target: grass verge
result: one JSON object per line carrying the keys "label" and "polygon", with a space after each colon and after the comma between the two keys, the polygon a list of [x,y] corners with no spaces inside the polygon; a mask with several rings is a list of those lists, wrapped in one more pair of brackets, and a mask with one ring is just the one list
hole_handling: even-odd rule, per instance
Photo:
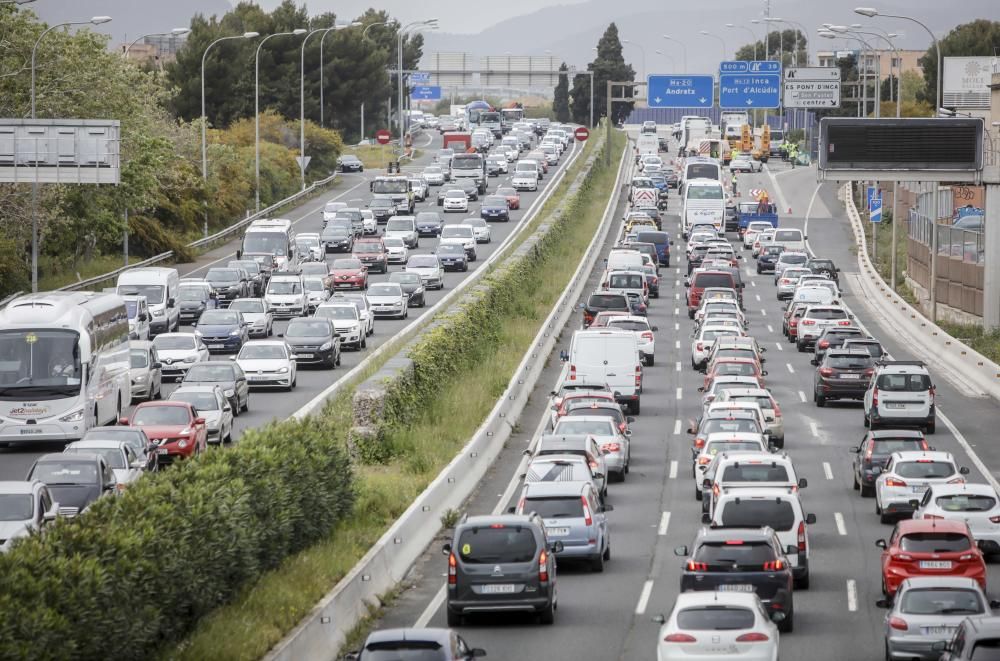
{"label": "grass verge", "polygon": [[[604,168],[578,194],[587,198],[586,211],[575,218],[572,232],[565,232],[560,244],[537,263],[537,288],[521,293],[517,309],[497,329],[498,342],[482,348],[472,366],[459,374],[404,428],[392,431],[388,440],[396,450],[394,460],[385,465],[356,466],[358,493],[353,515],[340,524],[328,539],[286,560],[277,570],[269,572],[230,603],[207,617],[184,643],[163,653],[161,658],[197,661],[204,659],[258,659],[281,640],[367,551],[461,448],[492,408],[555,301],[559,298],[600,222],[605,204],[615,185],[617,158],[612,168]],[[351,424],[351,393],[347,388],[323,413],[342,423],[333,427],[346,430]],[[567,187],[590,153],[586,150],[561,185]],[[612,147],[617,157],[624,148],[624,135],[615,132]],[[536,216],[539,223],[556,204]],[[355,635],[363,638],[362,626]]]}
{"label": "grass verge", "polygon": [[987,331],[980,325],[962,324],[938,320],[937,325],[950,335],[964,343],[993,361],[1000,363],[1000,330]]}

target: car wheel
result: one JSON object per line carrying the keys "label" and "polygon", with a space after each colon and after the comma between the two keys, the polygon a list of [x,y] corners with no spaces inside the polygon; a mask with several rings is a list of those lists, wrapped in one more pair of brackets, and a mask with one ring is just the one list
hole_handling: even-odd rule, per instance
{"label": "car wheel", "polygon": [[641,405],[640,404],[640,400],[637,398],[631,402],[630,405],[631,412],[636,415],[640,414]]}
{"label": "car wheel", "polygon": [[860,493],[861,497],[865,498],[869,498],[874,496],[874,486],[867,486],[862,483],[859,484],[860,489]]}
{"label": "car wheel", "polygon": [[925,428],[925,432],[927,435],[931,435],[935,434],[936,428],[936,421],[931,421]]}
{"label": "car wheel", "polygon": [[599,554],[591,560],[590,565],[591,571],[595,573],[603,573],[604,569],[604,559],[603,554]]}
{"label": "car wheel", "polygon": [[338,350],[336,357],[335,364],[337,367],[341,366],[342,361],[342,357],[340,352]]}
{"label": "car wheel", "polygon": [[539,622],[544,625],[549,625],[554,624],[554,602],[551,602],[546,606],[544,610],[540,612],[539,617]]}
{"label": "car wheel", "polygon": [[237,394],[235,402],[230,401],[229,403],[233,413],[233,418],[239,417],[240,410],[239,403],[239,399]]}
{"label": "car wheel", "polygon": [[366,337],[363,337],[360,342],[360,347],[361,349],[365,349],[367,348],[367,344]]}
{"label": "car wheel", "polygon": [[794,588],[797,589],[805,590],[809,589],[810,581],[809,573],[807,572],[804,576],[794,581]]}
{"label": "car wheel", "polygon": [[778,628],[781,633],[789,633],[793,632],[794,628],[794,608],[791,608],[788,612],[786,618],[782,622],[778,624]]}
{"label": "car wheel", "polygon": [[604,557],[603,555],[605,561],[609,561],[611,558],[611,548],[609,543],[608,545],[605,549],[604,553]]}
{"label": "car wheel", "polygon": [[232,428],[230,427],[226,435],[222,440],[222,444],[231,444],[232,442]]}
{"label": "car wheel", "polygon": [[649,366],[654,366],[655,362],[655,358],[654,355],[650,354],[646,356],[646,365]]}
{"label": "car wheel", "polygon": [[826,396],[816,394],[815,398],[815,402],[818,408],[822,408],[826,406]]}

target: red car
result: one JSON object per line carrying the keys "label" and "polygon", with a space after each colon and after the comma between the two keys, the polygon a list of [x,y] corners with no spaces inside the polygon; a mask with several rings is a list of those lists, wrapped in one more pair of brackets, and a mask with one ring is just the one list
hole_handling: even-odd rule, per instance
{"label": "red car", "polygon": [[560,400],[558,404],[551,407],[554,412],[555,423],[561,417],[565,416],[571,405],[583,402],[604,402],[617,403],[612,393],[599,391],[578,391],[568,393]]}
{"label": "red car", "polygon": [[759,362],[751,358],[727,357],[720,357],[710,367],[706,373],[703,386],[705,391],[709,390],[714,378],[721,375],[734,376],[746,376],[756,378],[761,388],[766,387],[763,377],[767,375],[766,371],[762,370]]}
{"label": "red car", "polygon": [[511,187],[499,187],[495,194],[505,197],[508,203],[509,209],[516,210],[520,208],[520,193]]}
{"label": "red car", "polygon": [[937,519],[901,520],[896,526],[888,542],[880,538],[875,545],[883,549],[881,558],[883,593],[892,598],[903,580],[917,576],[948,576],[972,578],[986,591],[986,569],[983,556],[966,523],[955,520]]}
{"label": "red car", "polygon": [[366,290],[368,286],[368,269],[359,259],[353,258],[343,258],[334,260],[329,272],[333,278],[334,284],[334,289],[355,289]]}
{"label": "red car", "polygon": [[602,311],[595,316],[588,328],[594,329],[608,327],[608,320],[615,317],[629,316],[627,312],[619,311]]}
{"label": "red car", "polygon": [[150,446],[154,446],[160,466],[178,459],[187,459],[205,450],[207,446],[207,426],[204,418],[199,416],[191,403],[179,401],[142,402],[133,409],[130,417],[120,418],[120,424],[141,428],[150,440]]}
{"label": "red car", "polygon": [[353,257],[359,260],[371,271],[377,270],[381,273],[387,273],[388,269],[388,256],[381,238],[364,238],[356,241],[353,250]]}

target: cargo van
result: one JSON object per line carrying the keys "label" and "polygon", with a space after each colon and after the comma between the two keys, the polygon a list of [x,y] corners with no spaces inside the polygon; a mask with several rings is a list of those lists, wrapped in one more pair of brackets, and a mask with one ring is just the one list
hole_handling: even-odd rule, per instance
{"label": "cargo van", "polygon": [[564,382],[585,381],[607,383],[618,403],[629,408],[633,414],[639,414],[642,377],[641,358],[635,334],[629,331],[605,329],[575,331],[572,340]]}
{"label": "cargo van", "polygon": [[166,332],[178,331],[180,324],[180,311],[178,300],[180,278],[177,270],[173,268],[157,267],[141,267],[127,270],[119,275],[116,284],[116,292],[121,296],[144,296],[151,315],[149,333],[150,337]]}
{"label": "cargo van", "polygon": [[606,271],[611,271],[634,270],[641,271],[643,266],[642,253],[637,250],[631,249],[614,249],[610,252],[606,262]]}

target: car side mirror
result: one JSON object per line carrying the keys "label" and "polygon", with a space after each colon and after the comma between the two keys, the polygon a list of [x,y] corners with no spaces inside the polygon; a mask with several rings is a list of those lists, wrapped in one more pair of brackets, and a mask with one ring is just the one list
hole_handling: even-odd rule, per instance
{"label": "car side mirror", "polygon": [[989,600],[989,605],[991,609],[995,609],[1000,608],[1000,600]]}
{"label": "car side mirror", "polygon": [[152,369],[161,369],[162,367],[162,363],[158,362],[154,362],[152,365]]}
{"label": "car side mirror", "polygon": [[120,425],[126,425],[126,427],[129,423],[129,421],[127,417],[120,417],[118,421]]}
{"label": "car side mirror", "polygon": [[851,453],[852,453],[856,454],[860,452],[860,447],[858,446],[853,446],[847,450]]}
{"label": "car side mirror", "polygon": [[887,549],[887,544],[885,540],[884,539],[880,539],[875,542],[876,546],[884,550]]}
{"label": "car side mirror", "polygon": [[237,359],[237,355],[230,355],[229,358],[230,361],[234,361],[234,363]]}
{"label": "car side mirror", "polygon": [[204,425],[206,422],[205,418],[201,417],[197,417],[196,419],[195,417],[194,424],[197,425]]}
{"label": "car side mirror", "polygon": [[908,501],[908,505],[914,509],[918,508],[920,504],[920,501],[916,499],[912,499]]}
{"label": "car side mirror", "polygon": [[798,547],[795,545],[787,545],[785,548],[785,555],[793,555],[798,554]]}
{"label": "car side mirror", "polygon": [[116,486],[116,482],[114,481],[110,481],[104,484],[103,485],[103,490],[107,491],[111,491],[115,490]]}
{"label": "car side mirror", "polygon": [[360,651],[356,650],[348,653],[343,656],[343,661],[357,661],[360,657]]}
{"label": "car side mirror", "polygon": [[651,329],[653,332],[657,332],[658,330],[658,326],[652,326]]}
{"label": "car side mirror", "polygon": [[658,614],[658,615],[651,617],[651,621],[658,624],[662,625],[666,623],[666,619],[663,614]]}
{"label": "car side mirror", "polygon": [[969,468],[964,466],[959,469],[960,474],[964,475],[968,475],[970,472]]}
{"label": "car side mirror", "polygon": [[559,541],[554,541],[550,546],[550,550],[554,553],[559,553],[563,552],[564,548],[563,542]]}
{"label": "car side mirror", "polygon": [[798,486],[801,490],[808,487],[808,482],[806,478],[800,478],[798,481]]}
{"label": "car side mirror", "polygon": [[814,513],[810,513],[806,515],[805,520],[806,524],[811,525],[816,523],[817,519],[816,515]]}
{"label": "car side mirror", "polygon": [[635,420],[635,418],[631,416],[627,416],[629,417],[626,417],[626,422],[630,424],[634,422]]}
{"label": "car side mirror", "polygon": [[592,477],[596,479],[603,479],[606,477],[604,473],[598,472],[592,472]]}
{"label": "car side mirror", "polygon": [[884,609],[888,609],[892,608],[893,604],[892,600],[885,598],[876,600],[875,605],[879,608]]}
{"label": "car side mirror", "polygon": [[148,317],[145,313],[141,313],[137,317],[139,321],[147,321]]}
{"label": "car side mirror", "polygon": [[451,554],[452,548],[452,547],[450,543],[445,543],[442,547],[442,554],[447,555]]}
{"label": "car side mirror", "polygon": [[167,307],[173,308],[176,304],[176,302],[174,298],[169,298],[167,302]]}
{"label": "car side mirror", "polygon": [[819,361],[816,359],[814,358],[810,360],[810,364],[814,366],[818,366],[819,365]]}
{"label": "car side mirror", "polygon": [[508,514],[513,514],[516,512],[516,508],[515,506],[511,506],[506,509]]}
{"label": "car side mirror", "polygon": [[761,376],[768,376],[768,372],[767,370],[763,370],[761,373]]}
{"label": "car side mirror", "polygon": [[675,547],[673,551],[676,556],[680,557],[684,557],[688,556],[688,548],[685,544],[681,546]]}
{"label": "car side mirror", "polygon": [[697,431],[695,427],[688,427],[687,429],[687,433],[690,435],[692,435],[696,434]]}

